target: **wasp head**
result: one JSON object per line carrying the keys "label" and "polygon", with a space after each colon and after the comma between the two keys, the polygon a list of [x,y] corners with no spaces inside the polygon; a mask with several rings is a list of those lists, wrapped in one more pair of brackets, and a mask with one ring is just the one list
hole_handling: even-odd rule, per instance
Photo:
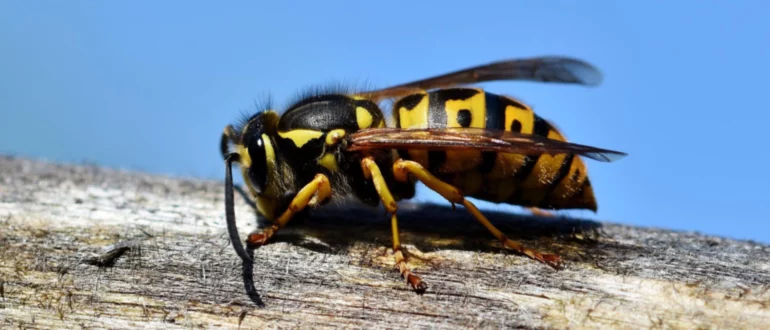
{"label": "wasp head", "polygon": [[[256,203],[259,213],[269,220],[273,220],[279,200],[282,195],[280,187],[285,186],[279,173],[276,145],[272,137],[275,133],[278,120],[278,114],[269,110],[255,114],[246,121],[241,128],[237,130],[232,126],[227,126],[222,137],[221,148],[223,157],[231,163],[234,162],[239,163],[244,181],[252,195],[256,198]],[[234,145],[234,150],[230,151],[230,143]]]}

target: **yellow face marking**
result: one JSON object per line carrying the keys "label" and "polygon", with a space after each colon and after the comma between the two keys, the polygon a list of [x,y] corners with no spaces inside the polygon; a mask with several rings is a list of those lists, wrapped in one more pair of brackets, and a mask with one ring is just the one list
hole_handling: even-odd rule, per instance
{"label": "yellow face marking", "polygon": [[428,119],[429,98],[428,98],[426,93],[420,93],[424,96],[421,100],[413,109],[409,110],[403,107],[393,110],[399,111],[400,123],[400,127],[405,128],[423,128],[427,127]]}
{"label": "yellow face marking", "polygon": [[323,135],[322,131],[303,129],[294,129],[289,131],[283,132],[278,132],[278,135],[284,138],[292,140],[298,148],[300,148],[310,141],[319,138]]}
{"label": "yellow face marking", "polygon": [[277,189],[276,184],[278,181],[276,167],[276,156],[270,139],[268,135],[264,134],[263,133],[262,138],[265,150],[266,157],[267,175],[267,180],[268,184],[266,188],[265,194],[271,196],[277,196],[276,189]]}
{"label": "yellow face marking", "polygon": [[328,145],[334,145],[338,143],[340,139],[342,139],[346,134],[346,133],[344,129],[334,129],[327,134],[325,142]]}
{"label": "yellow face marking", "polygon": [[337,162],[334,156],[334,154],[330,153],[326,153],[318,160],[318,164],[330,170],[331,171],[336,172],[339,170]]}
{"label": "yellow face marking", "polygon": [[236,150],[240,157],[240,163],[241,167],[246,168],[250,167],[251,165],[251,160],[250,155],[247,148],[241,144],[237,144],[239,145],[236,145]]}
{"label": "yellow face marking", "polygon": [[373,122],[373,118],[371,114],[366,108],[362,107],[357,107],[356,110],[356,115],[357,123],[360,129],[370,128],[371,127]]}

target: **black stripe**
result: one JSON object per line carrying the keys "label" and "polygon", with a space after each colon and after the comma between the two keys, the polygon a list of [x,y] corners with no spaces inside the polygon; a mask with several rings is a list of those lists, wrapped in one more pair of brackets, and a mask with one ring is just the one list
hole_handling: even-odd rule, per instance
{"label": "black stripe", "polygon": [[[514,178],[524,180],[530,175],[533,170],[539,159],[540,155],[532,156],[528,155],[524,157],[524,162],[522,166],[519,170],[515,173]],[[533,134],[535,135],[547,137],[550,130],[550,125],[543,119],[536,115],[532,115],[534,116],[534,121]]]}
{"label": "black stripe", "polygon": [[499,96],[491,93],[486,93],[485,96],[486,112],[486,116],[485,127],[491,129],[504,129],[505,121],[505,108],[501,106]]}
{"label": "black stripe", "polygon": [[446,153],[442,151],[428,151],[428,167],[429,171],[434,173],[438,173],[439,168],[443,166],[446,161]]}
{"label": "black stripe", "polygon": [[402,149],[398,149],[397,152],[400,158],[404,159],[405,160],[411,160],[411,157],[408,151],[409,150]]}
{"label": "black stripe", "polygon": [[445,103],[442,97],[441,99],[438,91],[433,93],[429,94],[428,121],[427,126],[430,128],[445,128],[448,122],[446,113],[445,108]]}
{"label": "black stripe", "polygon": [[497,152],[482,152],[481,157],[482,157],[482,161],[477,168],[477,171],[481,174],[487,174],[493,170],[496,163],[497,157]]}
{"label": "black stripe", "polygon": [[[524,157],[524,163],[514,175],[514,178],[518,185],[529,177],[534,169],[541,155],[532,156],[528,155]],[[551,128],[547,121],[534,114],[534,121],[533,134],[535,135],[547,137]],[[508,201],[513,203],[525,201],[523,197],[528,193],[519,187],[519,189],[516,189],[513,194],[509,196]],[[524,206],[536,206],[528,204]]]}
{"label": "black stripe", "polygon": [[[486,110],[485,127],[489,129],[504,129],[505,121],[504,115],[505,109],[501,105],[499,96],[491,93],[485,93],[485,104]],[[482,161],[477,170],[482,174],[487,174],[493,170],[497,159],[497,153],[493,152],[482,152]]]}

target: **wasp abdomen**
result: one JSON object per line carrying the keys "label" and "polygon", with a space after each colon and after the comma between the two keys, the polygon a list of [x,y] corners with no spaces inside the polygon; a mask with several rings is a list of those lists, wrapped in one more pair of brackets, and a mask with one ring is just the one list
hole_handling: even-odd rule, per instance
{"label": "wasp abdomen", "polygon": [[[399,150],[400,157],[416,161],[440,178],[457,186],[467,196],[494,202],[545,208],[578,208],[597,209],[584,164],[580,158],[572,154],[542,155],[528,155],[472,151],[449,151]],[[513,98],[486,92],[477,88],[449,88],[428,92],[416,93],[403,98],[394,104],[393,113],[399,128],[429,128],[464,127],[496,129],[538,135],[561,141],[566,141],[560,132],[551,124],[534,113],[531,108]]]}

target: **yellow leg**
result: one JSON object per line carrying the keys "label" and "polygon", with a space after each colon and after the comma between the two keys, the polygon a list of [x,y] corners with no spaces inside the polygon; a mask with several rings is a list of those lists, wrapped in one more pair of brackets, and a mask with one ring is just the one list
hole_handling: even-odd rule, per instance
{"label": "yellow leg", "polygon": [[391,194],[381,173],[379,168],[371,158],[364,158],[361,163],[363,168],[364,176],[368,179],[372,179],[376,189],[387,211],[391,213],[391,218],[393,249],[395,260],[395,267],[399,269],[401,276],[410,284],[413,289],[419,293],[424,292],[427,288],[427,284],[418,276],[412,273],[408,267],[405,257],[404,257],[400,243],[397,221],[397,204]]}
{"label": "yellow leg", "polygon": [[529,248],[523,246],[520,242],[514,241],[508,238],[498,229],[477,209],[475,205],[463,197],[459,190],[455,187],[444,182],[434,176],[422,167],[420,164],[413,161],[399,160],[393,166],[395,178],[400,181],[406,182],[408,174],[413,175],[431,189],[435,191],[452,203],[462,203],[467,210],[486,228],[490,231],[492,235],[502,242],[505,247],[509,248],[555,268],[559,268],[561,261],[559,256],[551,254],[543,254]]}
{"label": "yellow leg", "polygon": [[295,214],[301,211],[308,205],[319,203],[323,201],[331,196],[331,188],[329,180],[324,174],[317,174],[314,179],[299,191],[292,201],[287,209],[283,212],[279,218],[275,220],[271,226],[258,233],[251,233],[246,240],[247,243],[253,245],[262,245],[280,229],[284,227],[291,219]]}

